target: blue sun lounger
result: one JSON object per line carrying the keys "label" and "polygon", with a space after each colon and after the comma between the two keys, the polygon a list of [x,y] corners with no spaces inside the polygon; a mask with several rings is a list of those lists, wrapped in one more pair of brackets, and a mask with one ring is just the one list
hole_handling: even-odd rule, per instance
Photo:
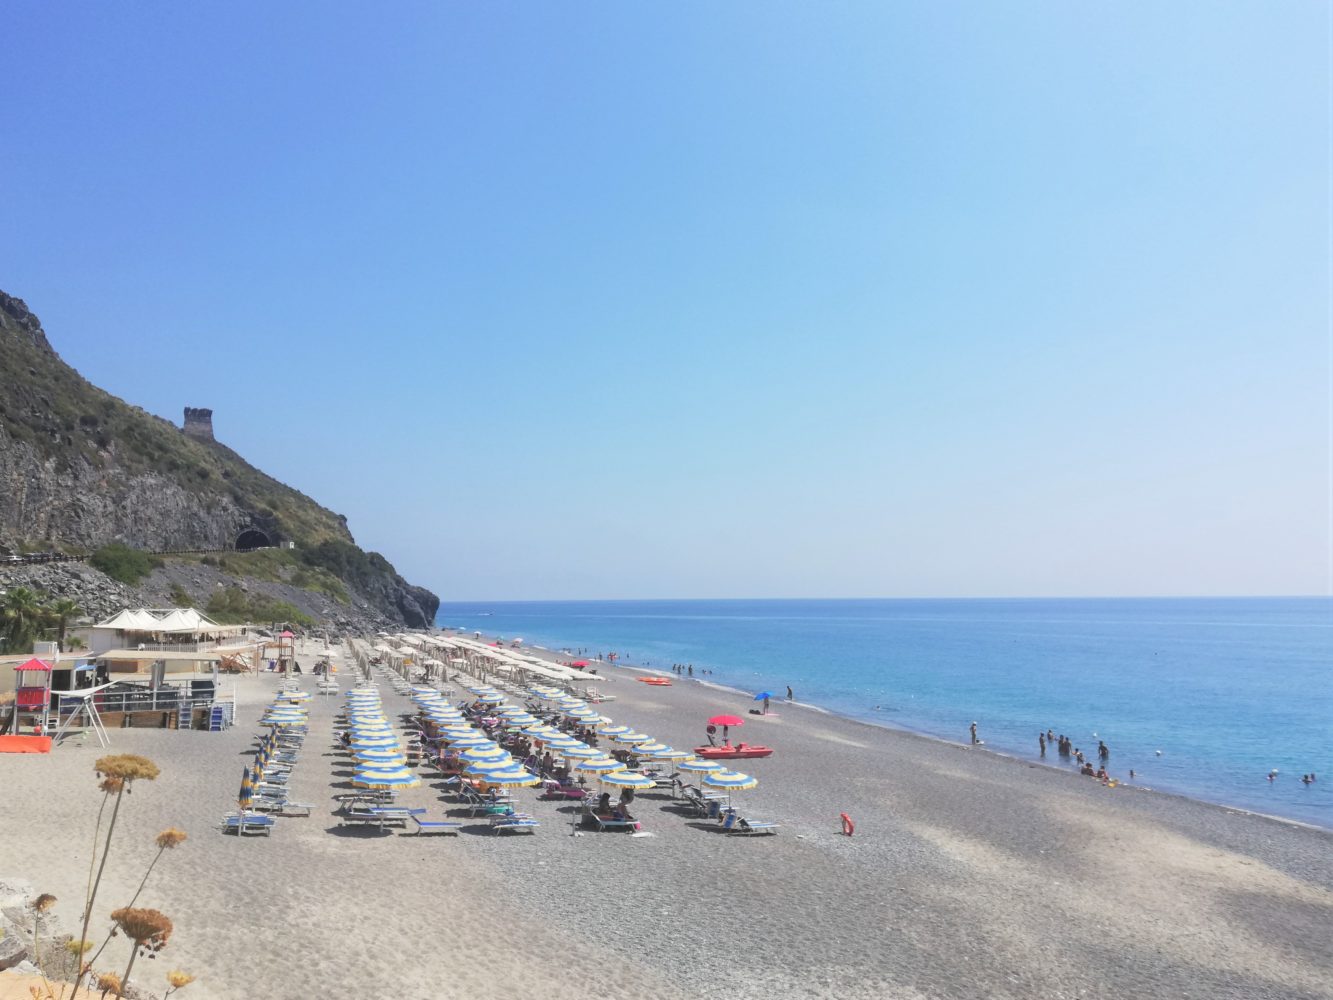
{"label": "blue sun lounger", "polygon": [[462,824],[456,821],[425,819],[415,814],[410,817],[417,826],[416,837],[428,833],[446,835],[457,835]]}
{"label": "blue sun lounger", "polygon": [[239,835],[250,833],[268,836],[277,822],[272,815],[251,812],[227,814],[222,818],[221,825],[223,832],[234,832]]}

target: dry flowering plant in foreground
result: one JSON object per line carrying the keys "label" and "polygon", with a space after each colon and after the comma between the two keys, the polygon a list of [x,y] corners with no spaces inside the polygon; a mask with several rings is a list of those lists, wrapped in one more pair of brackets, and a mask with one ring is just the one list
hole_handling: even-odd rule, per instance
{"label": "dry flowering plant in foreground", "polygon": [[120,990],[116,993],[117,1000],[122,997],[136,959],[142,954],[154,958],[166,945],[174,928],[171,920],[156,909],[124,907],[113,911],[111,915],[117,929],[131,939],[133,945],[128,963],[121,979]]}

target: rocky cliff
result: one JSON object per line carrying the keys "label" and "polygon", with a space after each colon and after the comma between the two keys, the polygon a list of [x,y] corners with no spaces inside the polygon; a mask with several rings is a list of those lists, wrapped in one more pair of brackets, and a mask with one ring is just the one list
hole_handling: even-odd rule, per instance
{"label": "rocky cliff", "polygon": [[[130,405],[87,382],[54,352],[38,319],[22,301],[0,292],[0,550],[57,549],[69,552],[90,551],[113,541],[149,551],[232,547],[243,536],[270,542],[294,542],[298,556],[330,545],[363,556],[364,572],[346,581],[351,589],[392,620],[419,628],[432,622],[439,600],[427,590],[407,584],[386,560],[358,550],[344,518],[249,465],[235,452],[192,427],[190,435],[165,420]],[[338,574],[325,560],[314,565]]]}

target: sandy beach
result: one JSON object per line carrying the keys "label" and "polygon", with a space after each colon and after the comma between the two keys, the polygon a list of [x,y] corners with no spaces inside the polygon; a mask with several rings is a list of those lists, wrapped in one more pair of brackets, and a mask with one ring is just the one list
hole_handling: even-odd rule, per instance
{"label": "sandy beach", "polygon": [[[157,962],[137,965],[134,981],[160,993],[166,970],[180,967],[199,976],[184,997],[585,997],[592,993],[634,997],[1277,997],[1333,998],[1333,833],[1126,786],[1113,788],[1061,771],[780,703],[733,736],[778,748],[771,759],[744,762],[761,785],[736,797],[745,814],[782,823],[778,837],[732,838],[681,810],[666,793],[641,793],[636,812],[649,836],[571,832],[569,807],[520,789],[515,798],[543,824],[534,836],[494,836],[429,780],[399,799],[468,823],[456,839],[339,827],[334,797],[349,789],[345,758],[330,748],[342,695],[310,700],[311,731],[293,780],[293,797],[317,806],[310,818],[282,818],[270,839],[223,836],[216,823],[230,809],[276,676],[238,679],[239,724],[223,733],[115,729],[110,750],[72,740],[49,756],[0,756],[6,807],[0,814],[0,876],[18,876],[57,896],[65,926],[76,930],[98,797],[92,763],[108,751],[142,753],[162,766],[160,779],[137,787],[121,811],[121,829],[92,926],[104,934],[108,912],[132,895],[162,828],[183,827],[191,840],[162,860],[140,902],[169,914],[177,931]],[[605,714],[680,748],[699,744],[707,715],[751,708],[745,697],[686,680],[661,689],[635,683],[632,670],[602,668],[617,676]],[[410,711],[411,702],[380,683],[386,714]],[[857,823],[854,837],[840,835],[843,811]],[[108,968],[125,960],[113,943]]]}

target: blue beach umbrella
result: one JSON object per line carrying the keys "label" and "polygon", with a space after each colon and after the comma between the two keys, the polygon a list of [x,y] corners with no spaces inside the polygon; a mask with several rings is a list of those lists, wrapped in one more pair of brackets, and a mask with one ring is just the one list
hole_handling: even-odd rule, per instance
{"label": "blue beach umbrella", "polygon": [[770,699],[778,697],[771,692],[765,691],[757,693],[752,700],[759,701],[766,699]]}

